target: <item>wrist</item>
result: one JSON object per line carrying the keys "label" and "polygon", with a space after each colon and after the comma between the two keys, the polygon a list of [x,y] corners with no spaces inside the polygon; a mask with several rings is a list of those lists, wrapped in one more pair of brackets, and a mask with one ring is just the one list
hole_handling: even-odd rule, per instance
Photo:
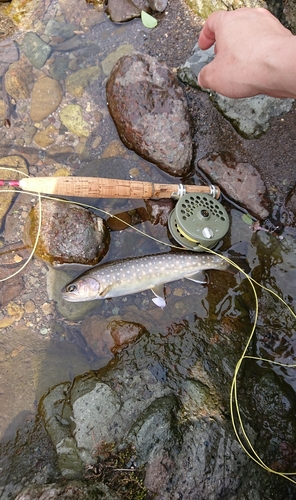
{"label": "wrist", "polygon": [[283,35],[273,38],[269,44],[266,44],[268,51],[263,61],[261,74],[262,78],[262,93],[265,93],[274,97],[287,98],[296,98],[296,37],[291,34],[287,35]]}

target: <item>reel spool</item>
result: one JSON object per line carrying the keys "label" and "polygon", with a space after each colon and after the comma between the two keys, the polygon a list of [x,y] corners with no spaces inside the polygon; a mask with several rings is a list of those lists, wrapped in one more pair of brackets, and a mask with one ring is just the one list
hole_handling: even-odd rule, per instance
{"label": "reel spool", "polygon": [[199,244],[211,249],[222,239],[229,229],[229,218],[227,213],[221,203],[208,194],[186,194],[180,197],[174,209],[171,213],[168,220],[168,226],[171,234],[178,243],[187,249],[199,252],[204,250],[200,248]]}

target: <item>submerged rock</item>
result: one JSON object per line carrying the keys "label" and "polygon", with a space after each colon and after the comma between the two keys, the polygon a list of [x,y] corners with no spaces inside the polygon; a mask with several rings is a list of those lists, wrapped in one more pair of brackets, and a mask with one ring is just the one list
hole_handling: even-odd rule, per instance
{"label": "submerged rock", "polygon": [[61,102],[63,97],[63,90],[61,85],[58,81],[48,77],[38,79],[34,86],[31,97],[31,106],[30,113],[32,120],[37,122],[41,121],[47,117],[53,112],[57,109]]}
{"label": "submerged rock", "polygon": [[[27,163],[23,157],[15,155],[11,155],[6,157],[0,158],[1,178],[5,180],[11,179],[12,173],[8,168],[12,168],[18,171],[13,173],[13,177],[16,179],[20,179],[29,174],[28,170]],[[0,226],[8,210],[11,205],[14,196],[13,192],[1,192],[0,217]],[[9,170],[4,170],[6,166]]]}
{"label": "submerged rock", "polygon": [[120,59],[114,67],[107,84],[107,97],[109,109],[123,143],[145,159],[154,163],[161,169],[174,176],[182,176],[189,172],[191,166],[192,152],[192,137],[186,99],[182,89],[174,75],[166,65],[147,55],[136,53]]}
{"label": "submerged rock", "polygon": [[[91,265],[97,264],[104,256],[107,252],[109,247],[109,233],[106,228],[104,220],[86,209],[78,205],[45,199],[42,202],[42,213],[41,230],[36,250],[36,255],[43,259],[48,261],[53,264],[70,263],[77,263]],[[36,239],[39,217],[39,211],[38,206],[34,206],[29,215],[29,220],[27,228],[27,238],[32,245]]]}
{"label": "submerged rock", "polygon": [[24,37],[22,48],[23,53],[24,53],[34,67],[40,70],[49,57],[52,51],[51,46],[44,42],[36,33],[32,32],[27,32]]}
{"label": "submerged rock", "polygon": [[198,166],[206,175],[210,177],[211,181],[218,184],[227,196],[242,205],[253,215],[259,219],[266,219],[269,214],[267,199],[265,198],[266,194],[266,187],[257,169],[248,163],[236,162],[230,153],[212,153],[198,161]]}
{"label": "submerged rock", "polygon": [[[107,7],[107,12],[110,16],[110,19],[114,22],[123,22],[128,21],[137,17],[140,17],[141,13],[141,8],[136,5],[136,3],[131,0],[108,0]],[[142,0],[142,7],[144,11],[149,11],[148,0]]]}

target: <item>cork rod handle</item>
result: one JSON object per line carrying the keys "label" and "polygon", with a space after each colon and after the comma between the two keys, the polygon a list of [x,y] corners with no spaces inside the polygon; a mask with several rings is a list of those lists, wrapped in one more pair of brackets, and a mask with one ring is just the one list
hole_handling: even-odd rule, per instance
{"label": "cork rod handle", "polygon": [[[20,187],[25,190],[37,193],[51,194],[63,196],[67,196],[87,198],[130,198],[137,199],[160,198],[169,198],[178,191],[178,185],[170,184],[160,184],[148,182],[123,180],[119,179],[98,178],[86,177],[72,177],[36,177],[24,178],[19,181]],[[211,186],[205,186],[185,185],[186,193],[211,193]],[[219,198],[220,194],[220,190],[216,186],[216,197]]]}

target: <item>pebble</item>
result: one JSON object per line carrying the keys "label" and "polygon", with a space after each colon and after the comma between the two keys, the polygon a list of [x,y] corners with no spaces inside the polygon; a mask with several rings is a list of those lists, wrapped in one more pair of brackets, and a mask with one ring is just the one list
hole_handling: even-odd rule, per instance
{"label": "pebble", "polygon": [[61,84],[57,81],[53,79],[48,77],[44,77],[37,80],[33,88],[31,98],[31,102],[30,115],[32,120],[36,122],[42,121],[46,118],[57,109],[61,102],[63,97],[63,90]]}
{"label": "pebble", "polygon": [[65,81],[66,89],[71,94],[76,97],[82,97],[86,87],[92,82],[98,78],[102,70],[97,66],[91,66],[86,68],[83,68],[68,76]]}
{"label": "pebble", "polygon": [[24,37],[22,47],[22,51],[26,56],[34,68],[41,69],[51,54],[52,48],[39,37],[36,33],[32,32],[27,32]]}
{"label": "pebble", "polygon": [[88,122],[83,118],[83,114],[81,106],[77,104],[69,104],[62,109],[59,114],[62,124],[66,126],[69,131],[80,137],[88,137],[90,134],[90,127]]}

